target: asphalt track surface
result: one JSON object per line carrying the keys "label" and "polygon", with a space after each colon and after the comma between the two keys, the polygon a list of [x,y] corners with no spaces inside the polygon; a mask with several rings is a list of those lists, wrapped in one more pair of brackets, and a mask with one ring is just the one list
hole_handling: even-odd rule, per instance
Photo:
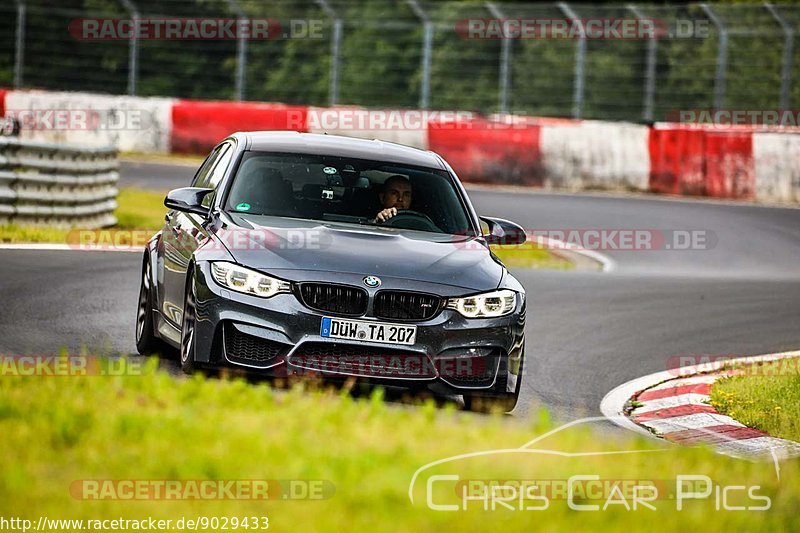
{"label": "asphalt track surface", "polygon": [[[534,402],[547,406],[564,418],[599,415],[599,402],[609,390],[630,379],[666,369],[675,356],[706,355],[749,355],[800,349],[800,209],[766,207],[646,197],[612,197],[606,195],[470,191],[471,198],[480,214],[506,217],[534,229],[626,229],[706,231],[715,245],[707,250],[605,251],[617,266],[610,272],[568,272],[521,270],[514,272],[524,285],[529,298],[523,406]],[[0,354],[53,354],[64,346],[74,353],[83,345],[92,351],[135,353],[133,332],[141,256],[135,253],[11,250],[0,251]],[[121,184],[142,186],[162,190],[189,184],[192,167],[139,163],[122,166]],[[527,408],[516,412],[525,417]]]}

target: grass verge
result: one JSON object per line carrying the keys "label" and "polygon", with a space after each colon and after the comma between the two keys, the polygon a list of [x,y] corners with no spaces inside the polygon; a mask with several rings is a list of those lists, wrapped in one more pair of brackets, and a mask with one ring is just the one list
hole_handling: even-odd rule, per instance
{"label": "grass verge", "polygon": [[198,168],[206,157],[202,155],[182,154],[162,154],[135,152],[123,152],[119,154],[120,161],[125,161],[145,163],[173,164],[191,166]]}
{"label": "grass verge", "polygon": [[[141,230],[155,232],[163,225],[166,209],[163,204],[165,192],[157,192],[133,188],[121,188],[117,199],[118,207],[115,212],[118,222],[112,229],[121,230]],[[13,224],[9,225],[0,225],[0,243],[64,243],[73,242],[74,230],[63,228],[55,228],[35,226],[23,226]]]}
{"label": "grass verge", "polygon": [[117,199],[119,207],[115,212],[118,221],[115,227],[119,229],[143,229],[156,231],[162,227],[167,209],[164,205],[164,197],[168,191],[157,192],[135,188],[122,188]]}
{"label": "grass verge", "polygon": [[[497,416],[477,416],[426,403],[413,407],[388,406],[378,392],[368,399],[355,399],[340,391],[307,391],[297,388],[279,394],[265,384],[202,378],[176,379],[157,370],[154,362],[116,375],[19,376],[5,367],[0,384],[0,449],[0,516],[60,519],[163,519],[267,516],[272,530],[338,530],[343,523],[354,530],[409,531],[536,529],[547,523],[547,529],[705,531],[792,529],[800,496],[800,462],[782,464],[780,482],[772,465],[735,460],[698,449],[668,447],[633,435],[599,434],[584,426],[570,428],[527,448],[565,453],[628,452],[620,455],[565,455],[519,451],[519,446],[555,427],[545,411],[526,421]],[[153,489],[140,498],[128,498],[120,482],[189,484],[202,480],[284,480],[279,484],[269,483],[269,499],[185,499],[182,490],[169,499],[157,498]],[[507,506],[476,500],[467,501],[466,510],[434,510],[427,504],[458,505],[462,487],[479,495],[488,484],[541,486],[540,498],[505,499]],[[680,475],[706,476],[713,486],[757,486],[751,494],[737,489],[727,496],[726,504],[752,508],[748,511],[722,511],[711,488],[703,498],[683,499],[683,510],[678,512],[676,494],[705,493],[705,486],[676,488]],[[649,505],[631,509],[630,482],[657,488]],[[453,455],[500,449],[507,451],[461,458],[422,470],[408,493],[413,476],[424,465]],[[570,501],[565,488],[571,475],[600,476],[594,488],[579,482]],[[319,498],[302,497],[312,482],[324,488],[315,493]],[[769,511],[751,509],[765,504],[751,495],[769,497]],[[610,505],[605,503],[614,483],[621,488]],[[601,506],[578,512],[567,503]],[[293,497],[284,498],[286,486],[299,486]]]}
{"label": "grass verge", "polygon": [[508,268],[513,269],[519,268],[548,269],[565,270],[574,268],[574,265],[570,262],[553,254],[550,250],[539,246],[534,243],[525,243],[522,245],[495,245],[491,246],[492,250]]}
{"label": "grass verge", "polygon": [[711,403],[720,412],[728,415],[745,425],[766,431],[771,435],[800,442],[800,358],[796,359],[785,359],[744,368],[742,375],[723,379],[716,382],[712,388]]}

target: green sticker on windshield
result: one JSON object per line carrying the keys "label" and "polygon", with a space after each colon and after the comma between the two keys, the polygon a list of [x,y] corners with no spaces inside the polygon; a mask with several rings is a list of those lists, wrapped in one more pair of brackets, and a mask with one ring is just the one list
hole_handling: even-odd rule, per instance
{"label": "green sticker on windshield", "polygon": [[238,211],[246,211],[250,210],[251,206],[247,203],[243,202],[236,205],[235,208]]}

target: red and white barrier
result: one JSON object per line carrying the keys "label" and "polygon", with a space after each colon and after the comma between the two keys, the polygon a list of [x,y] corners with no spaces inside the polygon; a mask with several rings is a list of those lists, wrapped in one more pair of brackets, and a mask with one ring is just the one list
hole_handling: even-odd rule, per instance
{"label": "red and white barrier", "polygon": [[477,119],[461,122],[428,123],[429,149],[441,154],[464,180],[496,183],[529,185],[578,190],[590,188],[647,190],[650,170],[648,147],[648,128],[637,124],[522,117],[497,117],[496,120]]}
{"label": "red and white barrier", "polygon": [[800,202],[800,134],[774,133],[753,133],[752,145],[755,173],[755,197],[761,200],[767,200],[787,202]]}
{"label": "red and white barrier", "polygon": [[577,190],[590,188],[611,190],[618,189],[646,190],[649,181],[650,165],[648,149],[648,127],[640,125],[620,122],[580,121],[570,124],[555,124],[542,127],[541,138],[542,163],[547,177],[547,186]]}
{"label": "red and white barrier", "polygon": [[60,92],[0,90],[0,112],[33,117],[32,128],[23,123],[22,137],[36,140],[84,144],[92,146],[113,145],[122,151],[168,153],[206,153],[221,139],[235,131],[280,130],[335,134],[388,141],[441,153],[464,181],[571,189],[637,190],[673,194],[800,203],[800,134],[798,130],[764,131],[751,128],[714,128],[661,123],[650,127],[631,123],[510,116],[475,117],[473,113],[406,110],[378,110],[355,107],[326,108],[252,102],[217,102]]}
{"label": "red and white barrier", "polygon": [[21,137],[25,139],[55,143],[72,143],[95,147],[114,145],[121,151],[166,153],[170,151],[171,115],[174,98],[146,98],[85,93],[11,90],[5,94],[5,113],[17,117],[22,124]]}
{"label": "red and white barrier", "polygon": [[655,192],[673,194],[699,195],[704,193],[705,170],[704,151],[704,134],[702,130],[655,125],[649,132],[649,150],[650,168],[649,190]]}
{"label": "red and white barrier", "polygon": [[541,163],[542,159],[540,149],[540,126],[535,124],[514,125],[500,122],[493,122],[483,119],[476,119],[465,123],[454,121],[428,122],[428,148],[442,156],[456,171],[464,181],[540,186],[544,185],[544,174]]}
{"label": "red and white barrier", "polygon": [[650,129],[649,142],[651,166],[650,191],[675,194],[696,195],[724,198],[751,199],[755,197],[756,174],[753,153],[752,132],[744,129],[706,129],[697,127],[669,124],[659,124]]}
{"label": "red and white barrier", "polygon": [[308,131],[307,124],[308,107],[268,103],[176,100],[171,109],[171,151],[177,153],[194,153],[203,154],[209,152],[218,142],[232,133],[239,131],[282,130]]}

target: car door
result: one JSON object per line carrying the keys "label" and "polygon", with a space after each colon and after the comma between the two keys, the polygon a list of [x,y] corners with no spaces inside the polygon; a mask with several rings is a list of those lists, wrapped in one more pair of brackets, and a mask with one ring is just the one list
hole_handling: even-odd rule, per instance
{"label": "car door", "polygon": [[[192,232],[185,232],[185,228],[194,227],[189,217],[197,216],[171,210],[165,215],[165,224],[162,231],[162,245],[160,249],[159,258],[159,304],[162,316],[175,328],[180,328],[183,306],[185,275],[189,260],[196,246],[192,246],[193,239],[187,239]],[[224,147],[221,145],[214,148],[199,169],[192,182],[191,187],[205,187],[209,182],[209,177],[219,161]]]}

